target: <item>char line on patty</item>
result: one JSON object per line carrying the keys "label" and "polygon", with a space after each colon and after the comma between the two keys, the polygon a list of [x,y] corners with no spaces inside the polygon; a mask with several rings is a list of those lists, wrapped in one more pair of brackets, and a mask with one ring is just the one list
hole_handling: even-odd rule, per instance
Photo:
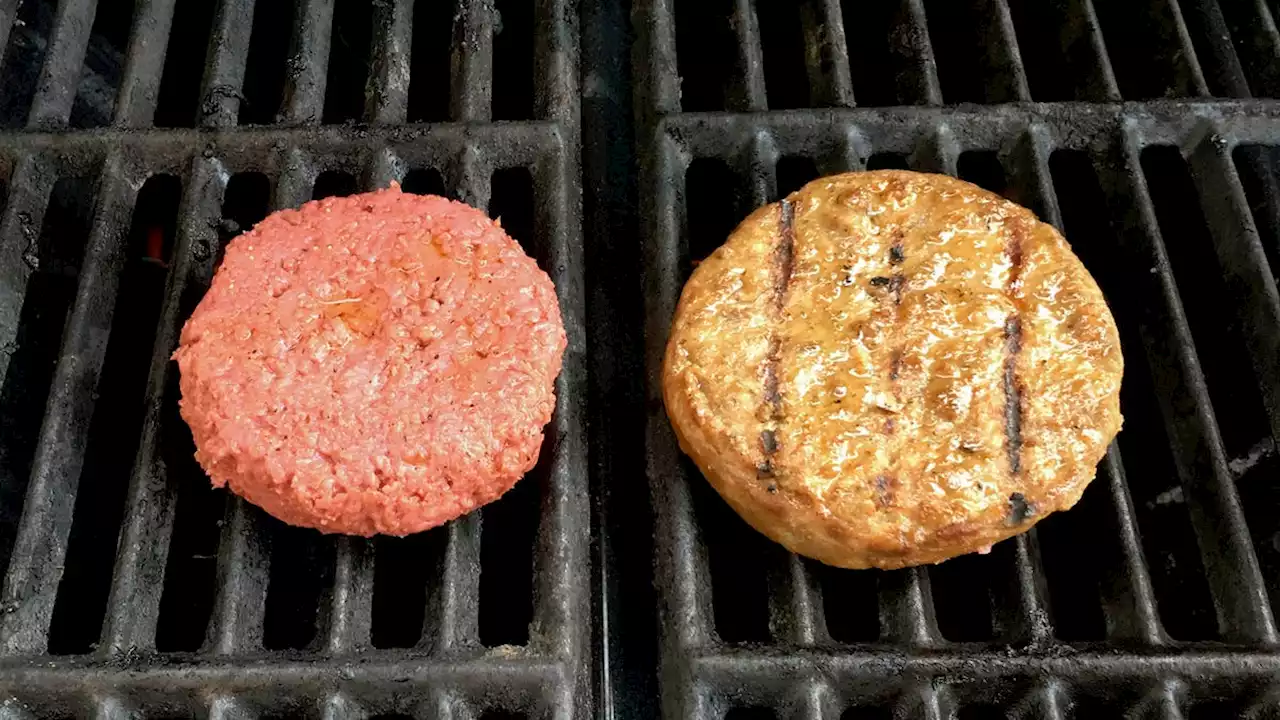
{"label": "char line on patty", "polygon": [[[794,205],[786,198],[780,201],[778,239],[772,257],[774,322],[763,374],[763,402],[767,410],[766,427],[760,432],[760,442],[763,459],[757,467],[757,475],[762,479],[772,479],[776,473],[774,458],[778,450],[777,428],[782,418],[782,401],[779,384],[779,371],[781,347],[781,328],[784,318],[785,303],[794,272]],[[776,492],[776,485],[770,481],[768,492]]]}
{"label": "char line on patty", "polygon": [[[1005,349],[1003,388],[1005,396],[1004,411],[1004,423],[1005,443],[1011,475],[1016,477],[1021,471],[1021,453],[1023,444],[1022,429],[1022,388],[1017,373],[1017,358],[1022,348],[1022,329],[1020,316],[1016,310],[1005,321],[1004,333]],[[1020,279],[1023,266],[1022,232],[1016,225],[1007,242],[1006,251],[1010,264],[1009,279],[1005,287],[1006,294],[1017,308],[1013,293]]]}
{"label": "char line on patty", "polygon": [[[903,292],[906,281],[902,266],[905,260],[904,240],[905,232],[899,228],[897,232],[897,236],[891,244],[888,255],[888,261],[892,271],[884,284],[893,304],[892,338],[901,338],[900,328],[903,318],[901,307]],[[903,359],[903,348],[900,342],[890,352],[888,375],[891,390],[896,400],[899,394],[899,381]],[[876,477],[876,502],[881,507],[887,507],[893,502],[896,480],[894,476],[882,474]],[[885,435],[893,435],[896,431],[897,423],[891,415],[885,420],[884,431]],[[898,464],[898,458],[894,457],[890,467],[896,471]]]}

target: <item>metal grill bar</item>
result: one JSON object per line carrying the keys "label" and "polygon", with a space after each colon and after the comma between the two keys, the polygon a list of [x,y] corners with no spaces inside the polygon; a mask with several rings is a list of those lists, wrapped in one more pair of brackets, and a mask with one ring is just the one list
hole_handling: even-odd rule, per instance
{"label": "metal grill bar", "polygon": [[563,666],[558,660],[535,657],[484,656],[431,662],[417,659],[379,657],[374,655],[354,666],[349,659],[266,660],[249,664],[233,659],[203,661],[199,663],[138,663],[126,668],[114,661],[46,666],[0,666],[0,690],[46,707],[60,707],[99,687],[123,694],[197,701],[212,687],[220,691],[212,704],[225,706],[224,713],[242,702],[267,712],[306,697],[324,698],[335,688],[349,688],[366,698],[364,704],[366,712],[406,712],[407,690],[452,689],[454,696],[482,698],[492,707],[545,708],[565,683]]}
{"label": "metal grill bar", "polygon": [[362,718],[367,716],[359,707],[357,703],[347,695],[342,693],[335,693],[325,698],[320,704],[320,713],[322,720],[337,720],[343,718]]}
{"label": "metal grill bar", "polygon": [[193,161],[179,215],[183,220],[177,232],[164,299],[153,346],[145,394],[143,422],[129,486],[103,634],[102,651],[111,654],[154,650],[158,616],[175,511],[175,483],[160,455],[162,414],[165,394],[173,367],[169,358],[177,344],[182,317],[181,298],[189,285],[207,286],[213,275],[217,241],[212,232],[213,219],[220,216],[219,206],[228,174],[217,160],[201,158]]}
{"label": "metal grill bar", "polygon": [[491,183],[492,167],[480,143],[468,143],[457,156],[453,158],[449,169],[450,179],[460,200],[475,207],[487,209],[491,198]]}
{"label": "metal grill bar", "polygon": [[[17,338],[25,291],[33,269],[26,255],[35,251],[40,229],[39,221],[44,215],[54,183],[49,161],[37,153],[20,153],[17,157],[10,180],[10,189],[8,201],[0,218],[0,236],[10,240],[0,244],[0,347],[11,347]],[[7,373],[12,353],[0,351],[0,375]]]}
{"label": "metal grill bar", "polygon": [[257,511],[238,496],[229,503],[218,551],[217,593],[210,623],[209,641],[215,653],[227,655],[261,650],[269,565],[269,548],[264,545],[267,536]]}
{"label": "metal grill bar", "polygon": [[1167,0],[1169,12],[1173,19],[1175,32],[1177,37],[1181,61],[1185,64],[1186,72],[1190,75],[1191,87],[1196,95],[1206,97],[1211,95],[1202,67],[1199,61],[1185,21],[1178,0]]}
{"label": "metal grill bar", "polygon": [[[808,64],[808,73],[814,97],[821,105],[851,107],[855,105],[854,89],[850,69],[850,63],[843,16],[839,0],[820,0],[819,17],[815,19],[819,27],[815,30],[806,29],[806,34],[822,34],[818,53],[805,53]],[[806,18],[813,19],[810,15],[806,13]]]}
{"label": "metal grill bar", "polygon": [[[568,305],[568,298],[582,297],[585,293],[581,244],[571,241],[580,234],[579,219],[570,210],[576,202],[562,178],[566,176],[565,156],[557,153],[534,164],[532,175],[535,196],[533,225],[535,235],[548,241],[536,253],[554,275],[561,302],[567,341],[562,371],[556,382],[556,409],[546,433],[545,453],[550,453],[549,488],[545,491],[534,556],[534,596],[540,599],[535,604],[530,633],[529,649],[579,660],[575,675],[584,678],[588,668],[584,650],[591,637],[585,624],[569,622],[569,617],[585,617],[589,612],[584,601],[591,589],[586,575],[572,569],[586,566],[590,532],[587,523],[573,523],[573,508],[589,494],[586,476],[584,429],[585,404],[572,390],[586,385],[586,330],[581,316]],[[571,697],[581,711],[586,712],[587,690],[575,688]]]}
{"label": "metal grill bar", "polygon": [[[1037,645],[1048,641],[1052,635],[1044,570],[1036,541],[1036,530],[1032,530],[1014,538],[1014,602],[1017,612],[1006,622],[1012,629],[1015,638]],[[1040,217],[1062,231],[1064,227],[1057,197],[1049,171],[1050,146],[1047,129],[1041,125],[1031,125],[1025,134],[1016,140],[1012,149],[1001,153],[1002,165],[1011,171],[1012,181],[1024,203],[1037,210]],[[1025,74],[1021,85],[1025,88]]]}
{"label": "metal grill bar", "polygon": [[[229,505],[218,552],[218,593],[211,621],[211,637],[216,653],[227,654],[258,651],[261,647],[270,562],[270,538],[264,527],[261,513],[237,496]],[[273,205],[276,209],[295,207],[311,198],[314,177],[309,158],[300,150],[288,149],[282,155],[282,169],[274,190]]]}
{"label": "metal grill bar", "polygon": [[1216,0],[1212,2],[1193,2],[1187,11],[1199,17],[1201,24],[1208,30],[1200,35],[1208,45],[1209,56],[1214,61],[1210,68],[1213,72],[1212,77],[1206,77],[1206,82],[1212,81],[1210,89],[1215,94],[1223,94],[1235,97],[1250,97],[1250,91],[1240,60],[1232,43],[1232,37],[1219,4]]}
{"label": "metal grill bar", "polygon": [[300,124],[317,124],[322,120],[325,100],[335,0],[301,0],[298,6],[298,21],[294,43],[294,52],[290,59],[284,94],[284,118],[287,123]]}
{"label": "metal grill bar", "polygon": [[145,127],[152,124],[157,104],[162,73],[156,70],[163,66],[177,0],[143,0],[138,3],[128,50],[126,56],[126,64],[115,110],[114,123],[124,127]]}
{"label": "metal grill bar", "polygon": [[928,574],[923,568],[909,568],[888,573],[882,576],[879,585],[882,632],[888,642],[924,647],[936,644],[942,639],[938,628]]}
{"label": "metal grill bar", "polygon": [[1102,469],[1109,484],[1111,504],[1116,514],[1119,542],[1125,570],[1124,577],[1103,590],[1102,597],[1108,638],[1126,641],[1136,641],[1148,645],[1159,645],[1167,640],[1159,620],[1154,591],[1143,553],[1132,500],[1128,488],[1123,462],[1117,445],[1114,441],[1109,447],[1102,463]]}
{"label": "metal grill bar", "polygon": [[1280,377],[1274,370],[1280,366],[1280,296],[1231,155],[1220,135],[1211,128],[1189,153],[1189,162],[1199,186],[1201,200],[1228,287],[1243,296],[1236,307],[1252,357],[1273,437],[1280,437]]}
{"label": "metal grill bar", "polygon": [[1102,101],[1119,101],[1121,97],[1117,80],[1104,40],[1093,0],[1080,0],[1082,19],[1087,28],[1087,33],[1095,64],[1099,71],[1101,83],[1089,85],[1099,91],[1096,95],[1091,94],[1083,99],[1094,99]]}
{"label": "metal grill bar", "polygon": [[[13,26],[17,18],[18,10],[21,4],[21,0],[3,0],[0,4],[0,48],[7,48],[10,34]],[[0,71],[8,70],[3,65],[5,57],[5,53],[0,53]]]}
{"label": "metal grill bar", "polygon": [[8,610],[0,621],[0,645],[7,654],[44,652],[69,534],[93,402],[107,346],[130,212],[136,192],[118,155],[105,161],[99,181],[97,207],[87,245],[75,302],[70,313],[35,456],[23,514],[0,602]]}
{"label": "metal grill bar", "polygon": [[999,37],[999,42],[1003,48],[1008,62],[1007,72],[1011,75],[1011,83],[1013,87],[1014,99],[1021,101],[1031,101],[1031,94],[1015,30],[1007,0],[992,0],[994,6],[995,16],[992,20],[995,24]]}
{"label": "metal grill bar", "polygon": [[[1139,161],[1140,141],[1133,133],[1124,133],[1124,161],[1139,222],[1163,295],[1169,324],[1162,336],[1176,339],[1175,354],[1181,368],[1181,378],[1178,384],[1187,388],[1194,404],[1195,417],[1184,423],[1181,408],[1172,406],[1168,397],[1160,397],[1168,428],[1175,441],[1176,459],[1189,497],[1188,504],[1215,599],[1221,633],[1228,639],[1276,643],[1277,635],[1264,585],[1231,476],[1197,353],[1176,287]],[[1196,471],[1203,466],[1194,454],[1199,447],[1208,452],[1208,478]],[[1154,348],[1149,346],[1149,356],[1162,357]],[[1153,367],[1153,373],[1167,372],[1164,368]]]}
{"label": "metal grill bar", "polygon": [[917,96],[927,105],[941,105],[942,95],[934,52],[930,41],[923,0],[905,0],[910,26],[910,36],[918,66],[920,87],[916,88]]}
{"label": "metal grill bar", "polygon": [[565,150],[576,160],[579,154],[579,131],[580,91],[578,73],[579,10],[575,0],[536,0],[534,15],[534,119],[557,121],[567,132]]}
{"label": "metal grill bar", "polygon": [[424,641],[431,640],[439,650],[446,651],[479,646],[479,617],[478,608],[481,517],[471,515],[448,525],[446,546],[443,561],[442,580],[437,601],[437,616],[433,624],[438,634],[434,639],[424,634]]}
{"label": "metal grill bar", "polygon": [[373,9],[374,46],[367,96],[371,101],[366,108],[366,119],[370,122],[388,124],[402,124],[407,120],[413,21],[413,2],[409,0],[395,0],[389,4],[375,5]]}
{"label": "metal grill bar", "polygon": [[125,704],[118,698],[107,695],[97,697],[93,703],[93,714],[94,720],[124,720],[130,716],[129,710]]}
{"label": "metal grill bar", "polygon": [[220,0],[215,11],[209,49],[210,57],[203,81],[200,110],[200,125],[207,127],[228,127],[237,124],[254,10],[254,0]]}
{"label": "metal grill bar", "polygon": [[750,0],[735,0],[733,15],[731,24],[737,35],[739,56],[738,61],[742,74],[741,94],[729,109],[752,111],[762,111],[768,108],[766,83],[764,73],[764,59],[759,24],[754,3]]}
{"label": "metal grill bar", "polygon": [[455,36],[451,57],[451,115],[453,119],[466,122],[483,122],[491,119],[493,74],[493,32],[494,0],[460,0],[459,12],[455,20]]}
{"label": "metal grill bar", "polygon": [[[1257,33],[1254,50],[1261,58],[1274,57],[1280,52],[1280,34],[1275,21],[1275,15],[1265,0],[1254,0],[1249,7],[1256,22],[1252,28]],[[1277,69],[1269,64],[1257,70],[1263,75],[1253,95],[1263,96],[1273,92],[1280,80],[1277,74]]]}
{"label": "metal grill bar", "polygon": [[97,5],[97,0],[61,0],[56,9],[49,43],[28,120],[28,127],[50,128],[64,125],[70,115]]}
{"label": "metal grill bar", "polygon": [[815,580],[806,568],[802,558],[794,554],[788,554],[780,567],[771,567],[768,576],[771,624],[776,638],[781,641],[803,646],[813,644],[825,634],[819,591]]}
{"label": "metal grill bar", "polygon": [[329,608],[329,629],[325,647],[328,652],[336,655],[364,648],[369,645],[372,623],[372,608],[374,559],[372,546],[368,540],[358,538],[342,537],[336,540],[336,565]]}
{"label": "metal grill bar", "polygon": [[1206,692],[1225,687],[1264,689],[1280,669],[1280,657],[1266,651],[1226,651],[1209,646],[1202,648],[1188,647],[1176,655],[1118,651],[1112,648],[1082,649],[1075,653],[1011,654],[1000,648],[943,647],[914,652],[875,648],[816,648],[799,655],[784,648],[754,648],[747,652],[725,649],[691,653],[686,671],[705,687],[740,693],[743,701],[751,704],[785,695],[790,688],[816,674],[829,678],[846,694],[846,702],[873,701],[887,692],[914,685],[921,678],[963,678],[966,690],[989,698],[1001,694],[1001,687],[992,683],[1040,678],[1062,678],[1081,690],[1096,690],[1122,683],[1141,683],[1157,676],[1199,682]]}

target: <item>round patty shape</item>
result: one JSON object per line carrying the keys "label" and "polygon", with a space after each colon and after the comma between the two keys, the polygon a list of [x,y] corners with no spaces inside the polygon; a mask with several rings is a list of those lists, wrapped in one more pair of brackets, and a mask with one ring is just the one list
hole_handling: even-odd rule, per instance
{"label": "round patty shape", "polygon": [[205,297],[183,329],[176,357],[181,371],[181,413],[193,432],[197,459],[217,486],[225,486],[283,521],[327,532],[404,535],[440,525],[502,495],[534,465],[555,403],[553,386],[567,342],[552,281],[499,225],[474,208],[439,197],[404,194],[395,186],[374,193],[320,200],[274,214],[232,241]]}
{"label": "round patty shape", "polygon": [[697,267],[683,291],[668,343],[663,374],[664,401],[681,445],[728,503],[756,529],[793,551],[835,566],[896,568],[940,561],[977,550],[1026,530],[1046,515],[1077,502],[1121,422],[1118,395],[1123,365],[1115,323],[1094,281],[1057,232],[1026,209],[980,188],[949,177],[900,171],[876,171],[827,176],[750,215],[719,249]]}

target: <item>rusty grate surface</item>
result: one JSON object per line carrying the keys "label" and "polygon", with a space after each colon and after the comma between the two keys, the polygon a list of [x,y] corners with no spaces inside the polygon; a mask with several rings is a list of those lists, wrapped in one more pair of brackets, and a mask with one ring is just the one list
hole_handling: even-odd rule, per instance
{"label": "rusty grate surface", "polygon": [[[1275,617],[1280,597],[1280,496],[1276,439],[1280,437],[1280,196],[1277,192],[1280,103],[1271,100],[1280,56],[1272,3],[1228,0],[1052,0],[888,0],[878,3],[642,0],[633,7],[635,85],[648,377],[647,471],[654,510],[662,708],[670,718],[1280,717],[1280,654]],[[1060,228],[1100,283],[1117,318],[1128,363],[1121,405],[1127,421],[1080,505],[984,556],[967,556],[935,567],[890,572],[833,570],[791,555],[757,535],[729,510],[679,451],[661,406],[658,379],[670,317],[692,262],[712,251],[751,208],[775,200],[822,173],[888,166],[955,174],[1026,205]]]}
{"label": "rusty grate surface", "polygon": [[[578,30],[573,2],[295,0],[291,2],[141,0],[1,1],[0,175],[5,197],[0,221],[0,554],[0,711],[9,717],[365,717],[400,714],[428,717],[588,717],[590,713],[589,511],[586,505],[585,352],[578,130]],[[550,273],[559,290],[570,345],[539,467],[502,501],[443,528],[402,540],[334,538],[286,527],[209,485],[192,458],[191,438],[177,414],[176,367],[169,359],[182,323],[207,287],[224,243],[274,209],[385,185],[396,179],[409,191],[446,194],[489,209]]]}

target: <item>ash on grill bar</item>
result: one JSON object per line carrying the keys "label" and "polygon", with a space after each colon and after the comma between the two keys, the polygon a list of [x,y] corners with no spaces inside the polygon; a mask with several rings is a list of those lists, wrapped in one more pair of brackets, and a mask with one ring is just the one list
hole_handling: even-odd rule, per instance
{"label": "ash on grill bar", "polygon": [[[1269,0],[292,0],[0,0],[0,720],[84,718],[946,718],[1280,718],[1280,452],[1280,32]],[[791,555],[747,528],[679,452],[660,401],[659,374],[668,325],[684,278],[752,210],[825,173],[890,166],[955,174],[1025,205],[1059,228],[1101,286],[1118,323],[1126,362],[1122,430],[1080,504],[982,555],[896,572],[834,570]],[[208,484],[177,411],[177,368],[168,360],[228,241],[275,209],[386,185],[396,179],[406,191],[451,195],[497,216],[555,281],[569,342],[540,464],[501,501],[439,529],[404,539],[341,539],[285,526]]]}

